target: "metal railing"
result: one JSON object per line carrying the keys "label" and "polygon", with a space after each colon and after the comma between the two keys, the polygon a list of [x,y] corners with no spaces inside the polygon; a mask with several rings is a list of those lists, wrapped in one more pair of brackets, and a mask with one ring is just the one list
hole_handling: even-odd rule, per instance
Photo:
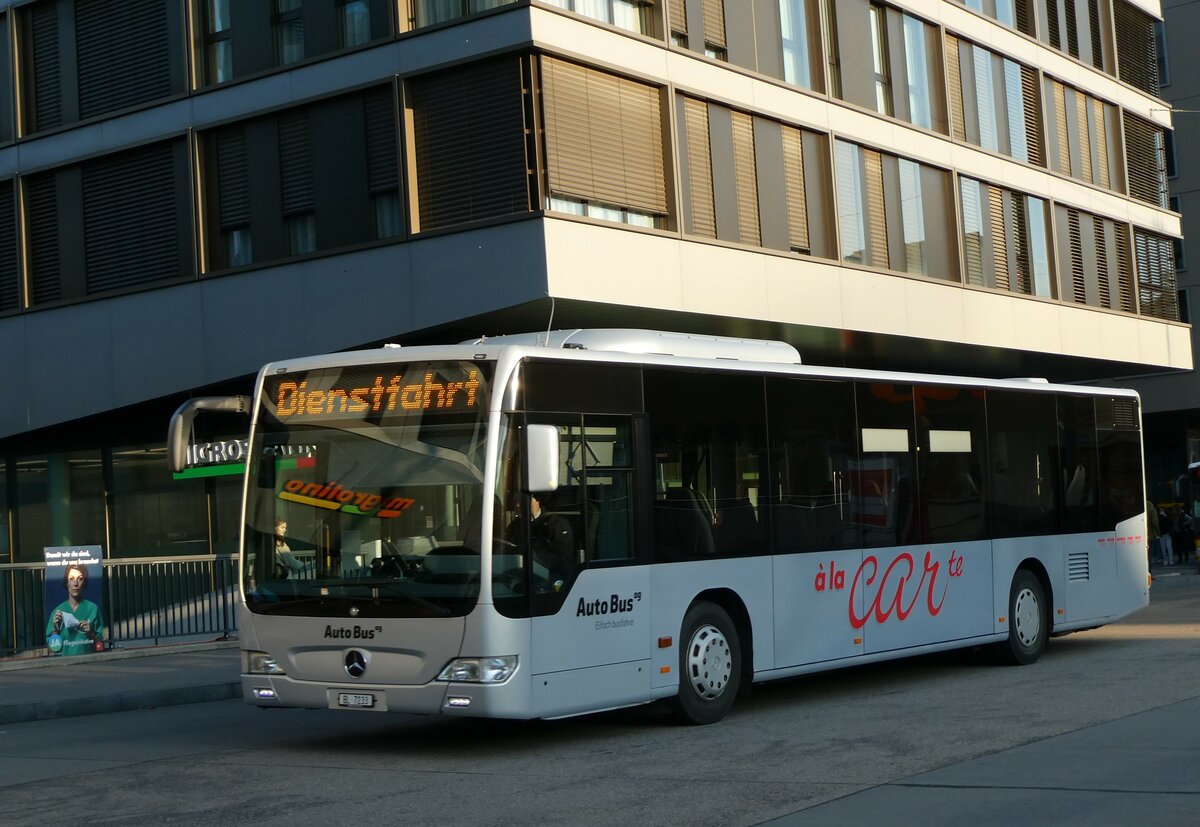
{"label": "metal railing", "polygon": [[[163,559],[133,558],[105,560],[103,617],[109,646],[137,643],[151,644],[206,636],[227,637],[236,632],[237,558],[229,555],[200,555]],[[45,564],[0,564],[0,656],[31,652],[46,648]]]}

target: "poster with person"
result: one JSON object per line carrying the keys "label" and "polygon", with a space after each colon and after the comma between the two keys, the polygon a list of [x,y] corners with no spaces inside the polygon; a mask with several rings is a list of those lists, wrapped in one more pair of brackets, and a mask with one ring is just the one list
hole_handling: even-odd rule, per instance
{"label": "poster with person", "polygon": [[45,547],[44,554],[46,564],[45,577],[45,605],[48,609],[46,625],[46,645],[51,655],[76,655],[104,651],[105,626],[103,620],[103,580],[102,547],[98,545],[87,546]]}

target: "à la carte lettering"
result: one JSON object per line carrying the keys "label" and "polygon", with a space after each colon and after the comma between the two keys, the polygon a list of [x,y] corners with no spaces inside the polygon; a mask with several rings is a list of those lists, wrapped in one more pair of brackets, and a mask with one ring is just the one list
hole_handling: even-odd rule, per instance
{"label": "\u00e0 la carte lettering", "polygon": [[[848,601],[849,620],[853,628],[860,629],[872,618],[881,625],[893,617],[901,623],[910,615],[923,594],[929,615],[933,617],[940,613],[949,587],[949,579],[962,577],[964,558],[953,550],[943,569],[943,563],[933,559],[932,552],[926,551],[919,570],[913,555],[907,552],[901,553],[880,573],[880,563],[876,555],[869,555],[862,562],[850,581]],[[814,590],[818,592],[846,590],[846,571],[837,567],[835,561],[830,561],[828,572],[820,563],[814,581]],[[860,589],[871,589],[875,591],[863,614],[859,615],[856,609]]]}

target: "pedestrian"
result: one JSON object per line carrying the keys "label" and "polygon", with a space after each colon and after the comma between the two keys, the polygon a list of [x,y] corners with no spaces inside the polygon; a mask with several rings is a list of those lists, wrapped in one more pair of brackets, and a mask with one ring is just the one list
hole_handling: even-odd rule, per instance
{"label": "pedestrian", "polygon": [[1180,564],[1188,562],[1192,555],[1194,548],[1194,522],[1190,514],[1181,510],[1179,524],[1180,528],[1178,536],[1173,542],[1174,551]]}
{"label": "pedestrian", "polygon": [[1158,516],[1158,508],[1152,503],[1147,500],[1146,508],[1148,536],[1147,551],[1148,563],[1152,563],[1160,543],[1160,524]]}
{"label": "pedestrian", "polygon": [[1168,511],[1160,510],[1159,514],[1160,528],[1160,543],[1161,563],[1166,566],[1174,565],[1173,552],[1173,538],[1179,531],[1179,525],[1178,510],[1174,507]]}

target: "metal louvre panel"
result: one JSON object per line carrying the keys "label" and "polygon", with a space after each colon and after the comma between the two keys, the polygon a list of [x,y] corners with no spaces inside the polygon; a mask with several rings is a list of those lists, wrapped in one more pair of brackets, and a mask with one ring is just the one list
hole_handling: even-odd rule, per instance
{"label": "metal louvre panel", "polygon": [[734,110],[731,114],[734,152],[734,169],[737,191],[736,195],[739,224],[739,240],[744,244],[761,245],[761,231],[758,210],[758,193],[752,116]]}
{"label": "metal louvre panel", "polygon": [[785,125],[781,127],[784,162],[785,185],[788,213],[789,245],[795,250],[811,250],[808,220],[803,152],[803,133],[798,129]]}
{"label": "metal louvre panel", "polygon": [[1007,235],[1004,217],[1003,200],[1003,192],[998,187],[988,187],[990,225],[992,234],[992,252],[995,270],[994,287],[1005,290],[1010,290],[1008,251],[1007,246]]}
{"label": "metal louvre panel", "polygon": [[690,192],[689,213],[692,225],[690,231],[694,234],[711,238],[716,238],[715,210],[711,166],[711,153],[709,133],[708,108],[706,102],[693,98],[683,97],[686,134],[686,151]]}
{"label": "metal louvre panel", "polygon": [[727,47],[724,14],[724,0],[702,0],[702,4],[704,23],[704,39],[706,43],[723,48]]}
{"label": "metal louvre panel", "polygon": [[1089,31],[1091,51],[1091,61],[1093,66],[1098,69],[1104,70],[1103,52],[1099,14],[1099,5],[1098,0],[1088,0],[1089,26]]}
{"label": "metal louvre panel", "polygon": [[1046,163],[1043,151],[1042,128],[1043,117],[1040,102],[1036,70],[1022,65],[1021,70],[1022,97],[1023,103],[1027,150],[1029,163],[1044,167]]}
{"label": "metal louvre panel", "polygon": [[659,94],[656,88],[546,56],[542,61],[547,168],[551,193],[655,214],[666,214],[666,201]]}
{"label": "metal louvre panel", "polygon": [[1124,118],[1124,125],[1129,194],[1133,197],[1161,207],[1167,207],[1166,189],[1165,146],[1162,130],[1154,124],[1126,112]]}
{"label": "metal louvre panel", "polygon": [[27,195],[27,231],[28,239],[30,306],[58,300],[62,294],[58,240],[57,182],[54,172],[28,177],[25,183]]}
{"label": "metal louvre panel", "polygon": [[368,187],[373,192],[392,190],[399,186],[395,95],[391,85],[367,91],[363,99],[368,178]]}
{"label": "metal louvre panel", "polygon": [[686,36],[688,32],[686,13],[686,5],[685,0],[668,0],[667,5],[669,17],[669,27],[670,31]]}
{"label": "metal louvre panel", "polygon": [[164,143],[87,163],[82,167],[82,184],[87,293],[91,294],[108,290],[126,288],[183,275],[178,269],[180,258],[177,211],[180,205],[174,187],[174,144]]}
{"label": "metal louvre panel", "polygon": [[1095,229],[1096,235],[1095,242],[1096,274],[1101,306],[1109,309],[1113,308],[1108,257],[1108,240],[1112,231],[1113,222],[1097,218],[1095,222]]}
{"label": "metal louvre panel", "polygon": [[1120,79],[1157,97],[1161,94],[1156,41],[1153,18],[1123,0],[1114,0],[1114,25],[1117,55],[1117,66]]}
{"label": "metal louvre panel", "polygon": [[1136,229],[1134,233],[1134,242],[1141,314],[1171,320],[1178,320],[1178,299],[1173,247],[1170,239]]}
{"label": "metal louvre panel", "polygon": [[16,310],[20,306],[19,283],[19,270],[17,257],[16,214],[14,199],[14,180],[0,182],[0,312]]}
{"label": "metal louvre panel", "polygon": [[1025,205],[1025,196],[1017,193],[1009,193],[1008,204],[1008,223],[1012,230],[1016,269],[1014,290],[1023,294],[1032,294],[1033,290],[1032,268],[1027,217]]}
{"label": "metal louvre panel", "polygon": [[1050,45],[1057,49],[1062,50],[1061,29],[1058,14],[1058,6],[1056,0],[1047,0],[1040,6],[1046,10],[1046,32]]}
{"label": "metal louvre panel", "polygon": [[1116,268],[1120,309],[1131,313],[1136,312],[1132,265],[1129,247],[1129,227],[1124,224],[1115,224],[1115,244]]}
{"label": "metal louvre panel", "polygon": [[959,40],[947,32],[945,39],[945,54],[952,129],[952,137],[957,140],[966,140],[964,101],[962,91],[962,78],[960,66]]}
{"label": "metal louvre panel", "polygon": [[866,202],[868,246],[870,253],[868,264],[883,268],[890,268],[890,263],[883,183],[882,156],[879,152],[861,147],[866,195]]}
{"label": "metal louvre panel", "polygon": [[250,222],[249,175],[244,130],[240,127],[234,127],[216,134],[215,139],[218,186],[218,203],[220,214],[220,225],[224,227],[244,224]]}
{"label": "metal louvre panel", "polygon": [[32,131],[38,131],[58,126],[63,123],[62,110],[58,30],[57,3],[43,3],[33,7],[30,13],[30,21],[32,37],[32,50],[34,123]]}
{"label": "metal louvre panel", "polygon": [[509,57],[475,64],[409,81],[413,118],[420,230],[529,211],[529,197],[520,65],[519,59]]}
{"label": "metal louvre panel", "polygon": [[85,118],[171,95],[170,50],[172,39],[168,34],[167,6],[164,0],[75,0],[76,43],[80,118]]}
{"label": "metal louvre panel", "polygon": [[1032,11],[1030,5],[1033,0],[1016,0],[1015,4],[1015,14],[1016,28],[1021,32],[1030,36],[1035,36]]}
{"label": "metal louvre panel", "polygon": [[1083,265],[1082,243],[1080,221],[1080,215],[1077,210],[1067,209],[1069,233],[1070,260],[1069,265],[1071,277],[1071,295],[1063,298],[1082,304],[1086,303],[1085,275]]}
{"label": "metal louvre panel", "polygon": [[1066,51],[1072,56],[1078,58],[1079,56],[1078,24],[1076,11],[1075,0],[1065,0],[1064,5],[1064,17],[1063,24],[1066,30]]}
{"label": "metal louvre panel", "polygon": [[314,207],[313,171],[309,119],[309,111],[301,110],[280,115],[277,121],[281,188],[281,206],[284,215],[311,211]]}

